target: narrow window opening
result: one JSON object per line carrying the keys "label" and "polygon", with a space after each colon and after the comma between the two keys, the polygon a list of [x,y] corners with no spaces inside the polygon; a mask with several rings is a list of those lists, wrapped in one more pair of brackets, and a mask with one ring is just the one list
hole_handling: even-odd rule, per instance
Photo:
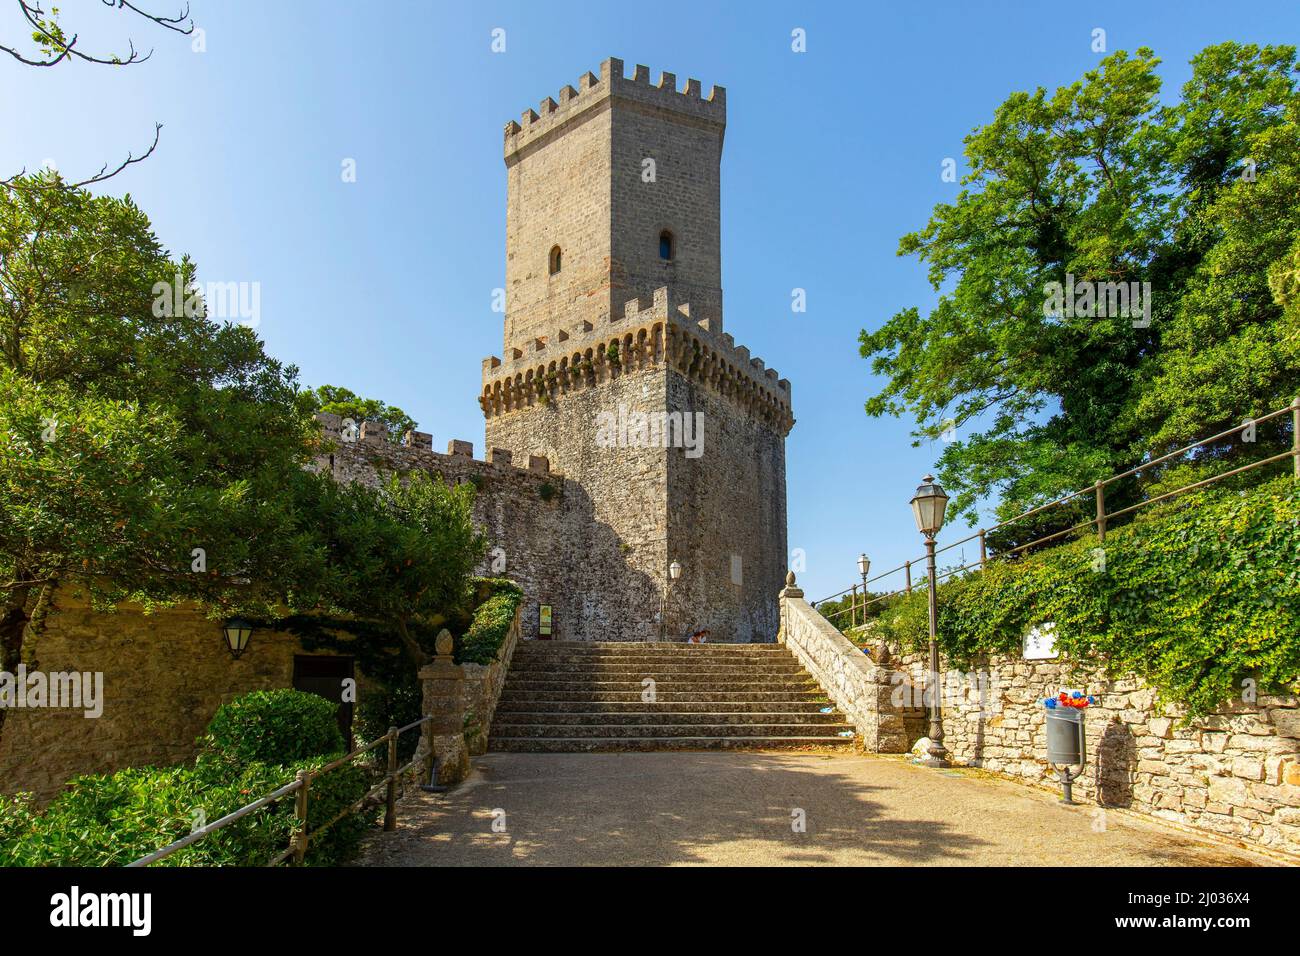
{"label": "narrow window opening", "polygon": [[670,231],[666,230],[660,233],[659,242],[659,255],[662,260],[669,261],[673,259],[675,254],[674,243],[674,237]]}
{"label": "narrow window opening", "polygon": [[549,257],[549,271],[551,275],[557,274],[561,271],[562,263],[562,253],[558,244],[551,249]]}

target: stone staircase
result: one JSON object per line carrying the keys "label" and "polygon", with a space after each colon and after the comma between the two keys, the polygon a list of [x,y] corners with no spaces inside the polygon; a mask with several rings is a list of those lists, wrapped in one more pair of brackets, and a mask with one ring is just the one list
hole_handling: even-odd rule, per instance
{"label": "stone staircase", "polygon": [[709,644],[527,641],[516,648],[490,729],[489,750],[543,752],[663,750],[852,748],[852,728],[783,644]]}

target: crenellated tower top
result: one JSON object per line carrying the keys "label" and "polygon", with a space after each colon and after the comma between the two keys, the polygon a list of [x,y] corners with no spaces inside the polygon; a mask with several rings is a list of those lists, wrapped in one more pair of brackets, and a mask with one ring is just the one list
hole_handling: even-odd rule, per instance
{"label": "crenellated tower top", "polygon": [[664,72],[655,86],[645,65],[625,76],[622,61],[612,57],[601,64],[599,77],[588,73],[534,110],[505,127],[505,163],[507,172],[506,305],[504,350],[522,341],[557,338],[560,331],[584,322],[596,327],[622,311],[626,300],[653,297],[656,289],[668,287],[676,299],[692,303],[696,319],[706,317],[720,331],[722,316],[719,171],[725,126],[725,91],[716,85],[705,99],[698,80],[690,79],[681,91],[673,74]]}
{"label": "crenellated tower top", "polygon": [[549,135],[558,133],[610,98],[623,98],[650,108],[672,110],[701,123],[726,127],[726,89],[714,84],[707,98],[702,96],[702,83],[691,77],[680,90],[675,73],[661,72],[657,84],[651,84],[649,67],[637,64],[632,75],[626,76],[622,59],[610,57],[601,63],[599,76],[588,71],[578,78],[577,86],[567,85],[560,89],[557,97],[546,96],[535,110],[530,108],[523,111],[519,121],[511,120],[505,124],[504,149],[507,164],[525,150],[540,143]]}

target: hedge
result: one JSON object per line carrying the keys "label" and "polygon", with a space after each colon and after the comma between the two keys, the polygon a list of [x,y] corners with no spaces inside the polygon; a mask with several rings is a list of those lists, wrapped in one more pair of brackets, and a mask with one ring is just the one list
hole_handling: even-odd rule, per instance
{"label": "hedge", "polygon": [[215,750],[241,762],[285,763],[343,751],[344,743],[337,721],[337,704],[317,695],[289,689],[250,692],[220,707],[208,725],[205,749]]}
{"label": "hedge", "polygon": [[458,643],[456,658],[459,663],[489,664],[496,660],[508,633],[523,596],[521,588],[513,582],[506,579],[482,579],[479,583],[488,593],[486,599],[481,602],[475,611],[473,621]]}
{"label": "hedge", "polygon": [[[122,866],[186,835],[198,824],[209,823],[292,781],[299,770],[316,770],[343,751],[331,702],[295,690],[247,694],[219,710],[201,741],[203,750],[193,764],[173,767],[126,768],[111,774],[77,776],[41,813],[34,810],[29,796],[0,797],[0,866]],[[291,795],[203,838],[154,865],[164,866],[262,865],[286,848],[294,825],[294,799]],[[363,795],[373,783],[373,773],[365,766],[347,765],[311,780],[307,829],[320,826]],[[346,858],[377,813],[377,808],[343,818],[308,846],[307,864],[332,865]],[[265,718],[272,732],[251,737],[247,746],[223,747],[252,720]],[[248,757],[249,753],[266,754],[271,740],[285,747],[274,763]],[[332,737],[322,732],[324,715],[333,731]]]}
{"label": "hedge", "polygon": [[[1239,694],[1247,677],[1261,690],[1293,691],[1300,682],[1300,483],[1285,477],[1246,492],[1205,491],[1181,496],[1108,533],[1103,548],[1093,536],[1014,561],[992,561],[986,569],[939,585],[939,642],[944,654],[960,666],[990,655],[1020,654],[1024,632],[1032,625],[1055,622],[1057,646],[1076,661],[1101,664],[1110,675],[1136,675],[1157,690],[1160,700],[1185,705],[1189,717],[1206,715]],[[920,591],[891,602],[879,619],[876,634],[909,650],[920,650],[928,640],[926,594]]]}

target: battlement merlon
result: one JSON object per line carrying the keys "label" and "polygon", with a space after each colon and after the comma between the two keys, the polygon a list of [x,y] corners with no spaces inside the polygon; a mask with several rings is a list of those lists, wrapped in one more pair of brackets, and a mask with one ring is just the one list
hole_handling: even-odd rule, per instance
{"label": "battlement merlon", "polygon": [[629,299],[624,304],[621,312],[597,323],[588,329],[579,324],[571,329],[559,328],[554,335],[539,337],[533,336],[509,346],[505,359],[491,355],[482,359],[481,380],[483,385],[557,363],[616,341],[622,342],[629,333],[634,336],[659,324],[672,326],[687,333],[748,377],[770,389],[789,395],[790,383],[758,358],[751,357],[748,347],[737,346],[731,333],[716,331],[717,323],[709,316],[693,316],[690,304],[677,299],[672,287],[662,286],[654,290],[653,296]]}
{"label": "battlement merlon", "polygon": [[334,467],[335,456],[341,455],[358,466],[374,467],[376,460],[385,460],[389,469],[413,467],[440,473],[493,473],[493,469],[531,480],[564,477],[551,469],[548,458],[530,453],[521,456],[521,461],[527,459],[527,465],[514,465],[512,450],[494,447],[489,449],[482,460],[475,459],[473,442],[455,439],[448,441],[446,454],[433,450],[431,434],[408,429],[400,443],[390,441],[386,427],[381,423],[365,421],[360,424],[333,413],[320,412],[313,415],[327,444],[317,456],[317,468]]}
{"label": "battlement merlon", "polygon": [[536,110],[529,108],[523,112],[519,121],[511,120],[504,127],[504,153],[507,163],[526,147],[582,118],[608,100],[615,99],[652,109],[673,111],[686,121],[718,127],[720,136],[726,125],[726,89],[714,84],[708,97],[703,97],[701,82],[696,79],[688,79],[684,89],[678,90],[676,74],[662,71],[657,84],[651,84],[649,67],[637,64],[631,76],[627,75],[622,59],[610,57],[601,63],[599,78],[589,72],[580,77],[577,88],[567,85],[559,91],[559,100],[547,95]]}
{"label": "battlement merlon", "polygon": [[650,298],[629,299],[620,314],[594,324],[583,322],[573,329],[559,329],[554,336],[535,337],[508,349],[506,360],[491,355],[483,360],[479,403],[488,417],[529,406],[550,396],[593,385],[611,376],[651,366],[666,365],[747,402],[785,434],[793,424],[790,382],[742,346],[737,346],[731,334],[711,331],[709,321],[692,316],[689,304],[675,300],[671,287],[659,287]]}

